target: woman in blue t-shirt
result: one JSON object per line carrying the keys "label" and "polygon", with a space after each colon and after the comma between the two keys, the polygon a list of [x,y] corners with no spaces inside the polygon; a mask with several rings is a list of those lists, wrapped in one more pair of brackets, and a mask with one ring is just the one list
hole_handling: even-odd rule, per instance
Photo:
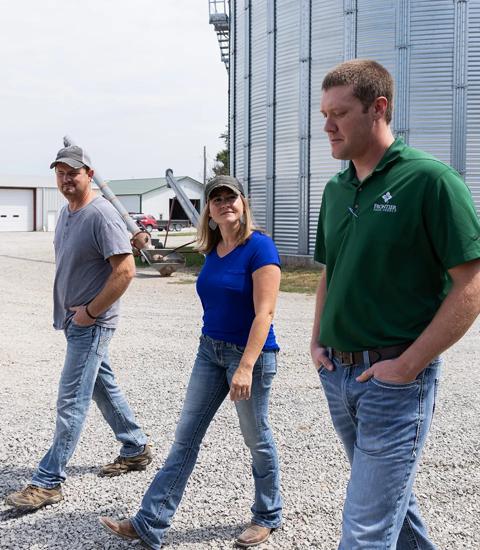
{"label": "woman in blue t-shirt", "polygon": [[133,518],[118,522],[106,517],[99,518],[102,524],[116,535],[133,540],[141,540],[154,549],[159,549],[195,464],[202,439],[217,410],[228,394],[235,404],[244,440],[251,453],[255,492],[251,523],[236,540],[237,545],[246,547],[261,544],[281,522],[282,501],[280,495],[279,468],[276,450],[268,420],[269,393],[277,367],[276,355],[278,350],[272,322],[280,281],[280,260],[272,238],[254,229],[250,209],[241,183],[231,176],[217,176],[206,187],[206,204],[199,226],[199,249],[207,255],[196,287],[204,309],[202,333],[182,412],[177,426],[174,443],[163,467],[157,474],[143,498],[140,510]]}

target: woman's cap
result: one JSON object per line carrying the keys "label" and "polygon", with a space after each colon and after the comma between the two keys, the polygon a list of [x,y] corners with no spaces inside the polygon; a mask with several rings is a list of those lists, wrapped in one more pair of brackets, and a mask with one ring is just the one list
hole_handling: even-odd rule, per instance
{"label": "woman's cap", "polygon": [[225,187],[231,190],[237,194],[242,194],[240,195],[245,196],[243,186],[238,179],[232,176],[224,175],[217,176],[208,182],[205,188],[205,197],[207,202],[211,194],[214,190],[223,187]]}

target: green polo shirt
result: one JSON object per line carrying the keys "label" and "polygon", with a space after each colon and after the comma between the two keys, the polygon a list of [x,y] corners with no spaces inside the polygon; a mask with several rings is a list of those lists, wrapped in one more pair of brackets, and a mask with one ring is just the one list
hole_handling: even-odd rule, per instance
{"label": "green polo shirt", "polygon": [[330,179],[324,191],[318,225],[314,259],[327,267],[327,296],[322,315],[319,342],[343,351],[356,351],[394,345],[415,340],[433,318],[448,290],[449,280],[447,269],[480,257],[480,226],[470,192],[460,175],[447,165],[425,153],[406,145],[398,138],[389,148],[371,175],[361,182],[357,178],[353,164]]}

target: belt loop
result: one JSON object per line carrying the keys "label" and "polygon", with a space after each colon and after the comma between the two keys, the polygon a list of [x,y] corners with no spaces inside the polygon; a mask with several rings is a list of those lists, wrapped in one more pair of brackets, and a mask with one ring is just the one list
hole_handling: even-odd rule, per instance
{"label": "belt loop", "polygon": [[332,360],[333,353],[332,352],[332,347],[328,347],[326,348],[327,350],[327,354],[329,359]]}
{"label": "belt loop", "polygon": [[368,351],[364,351],[362,352],[363,356],[363,362],[366,367],[366,368],[370,368],[370,358],[369,353]]}

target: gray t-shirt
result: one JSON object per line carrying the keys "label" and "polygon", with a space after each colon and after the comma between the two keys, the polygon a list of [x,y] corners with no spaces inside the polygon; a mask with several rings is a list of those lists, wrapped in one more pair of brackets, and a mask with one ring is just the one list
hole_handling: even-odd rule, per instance
{"label": "gray t-shirt", "polygon": [[[56,227],[54,240],[56,263],[56,272],[54,286],[54,319],[53,326],[58,330],[64,329],[69,319],[75,313],[68,309],[73,306],[87,305],[97,295],[104,286],[112,271],[108,258],[115,255],[128,253],[132,251],[126,226],[121,217],[112,205],[103,197],[97,197],[84,207],[74,212],[70,212],[67,204],[61,211]],[[119,300],[99,316],[96,323],[102,326],[113,328],[117,327],[119,311]]]}

